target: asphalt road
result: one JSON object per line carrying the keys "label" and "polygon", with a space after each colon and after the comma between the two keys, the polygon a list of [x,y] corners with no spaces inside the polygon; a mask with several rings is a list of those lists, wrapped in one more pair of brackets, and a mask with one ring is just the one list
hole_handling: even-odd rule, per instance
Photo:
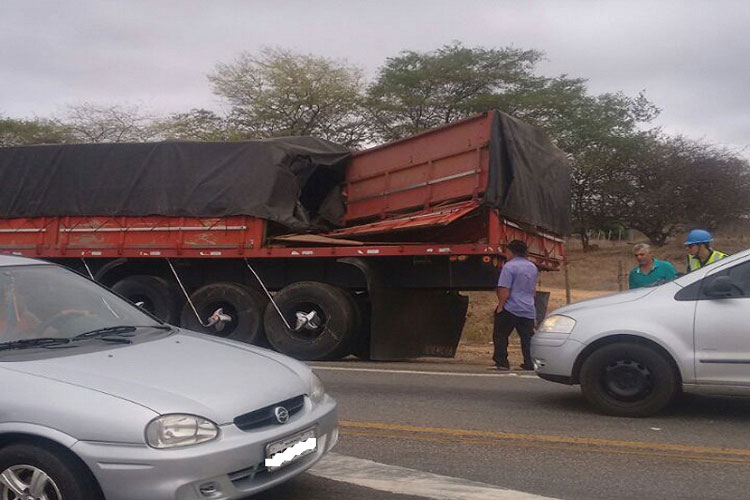
{"label": "asphalt road", "polygon": [[[396,499],[441,497],[431,492],[445,490],[445,477],[468,483],[477,496],[446,493],[443,498],[489,498],[476,484],[513,490],[499,493],[496,498],[523,498],[522,492],[559,499],[673,498],[677,499],[744,498],[750,496],[750,399],[690,396],[682,398],[668,414],[646,419],[626,419],[597,415],[587,406],[578,389],[544,381],[527,372],[503,374],[488,373],[481,367],[411,363],[340,363],[315,366],[329,393],[338,400],[341,438],[335,454],[351,462],[329,465],[326,471],[311,471],[259,498],[329,498]],[[402,468],[381,470],[365,460]],[[401,482],[375,477],[397,477],[401,470],[408,471]],[[410,475],[425,473],[425,478]]]}

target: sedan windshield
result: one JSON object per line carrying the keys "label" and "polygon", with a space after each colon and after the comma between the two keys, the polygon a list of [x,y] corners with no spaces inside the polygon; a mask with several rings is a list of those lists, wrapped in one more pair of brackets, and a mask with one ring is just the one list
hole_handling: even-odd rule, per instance
{"label": "sedan windshield", "polygon": [[11,347],[20,346],[46,346],[58,344],[55,339],[77,339],[101,336],[98,332],[127,333],[143,330],[161,329],[166,327],[128,302],[113,294],[102,287],[64,268],[46,265],[31,265],[27,266],[0,267],[0,345]]}

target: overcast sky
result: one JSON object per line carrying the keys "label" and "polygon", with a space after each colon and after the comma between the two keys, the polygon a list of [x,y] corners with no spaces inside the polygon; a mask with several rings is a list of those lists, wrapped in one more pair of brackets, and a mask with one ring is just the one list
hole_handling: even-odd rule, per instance
{"label": "overcast sky", "polygon": [[373,75],[386,58],[407,49],[429,51],[456,40],[467,46],[533,48],[547,53],[541,72],[550,77],[561,73],[588,79],[592,92],[624,91],[632,96],[641,90],[663,110],[656,124],[668,131],[750,151],[750,1],[594,0],[507,1],[387,0],[274,0],[181,0],[177,1],[145,0],[98,1],[90,0],[0,0],[0,115],[19,118],[60,115],[68,104],[83,103],[137,105],[160,114],[200,107],[220,109],[220,102],[212,94],[206,76],[220,62],[230,62],[243,52],[270,46],[350,61]]}

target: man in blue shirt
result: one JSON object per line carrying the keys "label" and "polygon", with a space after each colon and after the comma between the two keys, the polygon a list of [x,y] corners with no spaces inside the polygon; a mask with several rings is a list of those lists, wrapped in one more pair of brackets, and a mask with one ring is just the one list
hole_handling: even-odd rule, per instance
{"label": "man in blue shirt", "polygon": [[523,356],[524,360],[521,368],[525,370],[533,370],[533,364],[530,353],[530,343],[534,330],[536,312],[534,299],[538,274],[536,266],[527,259],[528,248],[524,241],[514,240],[506,246],[512,257],[502,268],[498,282],[497,291],[498,305],[495,311],[493,336],[494,348],[493,359],[495,363],[492,369],[505,371],[510,369],[508,358],[508,339],[512,331],[516,329],[520,337]]}
{"label": "man in blue shirt", "polygon": [[629,288],[632,289],[660,284],[673,280],[676,276],[676,268],[669,262],[655,259],[651,253],[651,249],[649,245],[645,243],[635,244],[633,251],[638,264],[629,272]]}

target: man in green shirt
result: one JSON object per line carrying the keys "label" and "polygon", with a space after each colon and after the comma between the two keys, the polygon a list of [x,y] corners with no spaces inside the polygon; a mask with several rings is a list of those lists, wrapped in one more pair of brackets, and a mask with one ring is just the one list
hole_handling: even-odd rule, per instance
{"label": "man in green shirt", "polygon": [[632,289],[660,284],[672,280],[676,277],[676,268],[669,262],[655,259],[651,253],[651,249],[648,244],[642,243],[634,246],[634,255],[638,263],[629,273],[629,288]]}

